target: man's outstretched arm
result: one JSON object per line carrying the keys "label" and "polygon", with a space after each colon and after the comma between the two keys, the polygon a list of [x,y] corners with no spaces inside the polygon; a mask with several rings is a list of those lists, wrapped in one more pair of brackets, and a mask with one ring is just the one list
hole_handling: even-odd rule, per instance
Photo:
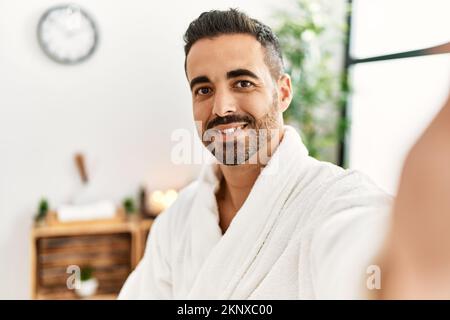
{"label": "man's outstretched arm", "polygon": [[390,299],[450,299],[450,95],[444,106],[408,154],[404,165],[397,196],[392,211],[392,227],[380,260],[382,275],[382,287],[379,298]]}

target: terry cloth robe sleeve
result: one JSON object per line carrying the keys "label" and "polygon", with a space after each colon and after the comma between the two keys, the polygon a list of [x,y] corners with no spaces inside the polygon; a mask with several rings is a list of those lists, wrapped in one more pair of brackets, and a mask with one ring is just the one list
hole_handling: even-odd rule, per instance
{"label": "terry cloth robe sleeve", "polygon": [[354,171],[348,171],[348,173],[333,183],[328,191],[337,193],[322,205],[319,209],[323,214],[318,213],[314,228],[310,251],[312,267],[312,277],[315,299],[363,299],[368,298],[367,293],[370,288],[367,284],[374,272],[378,273],[375,260],[385,238],[392,198],[374,186],[366,176]]}
{"label": "terry cloth robe sleeve", "polygon": [[[155,220],[153,224],[148,238],[144,256],[134,271],[130,275],[124,285],[119,295],[118,299],[141,299],[144,297],[147,299],[172,299],[172,282],[170,262],[168,255],[168,248],[170,245],[170,231],[168,227],[167,211],[159,215]],[[176,208],[169,208],[169,212]]]}

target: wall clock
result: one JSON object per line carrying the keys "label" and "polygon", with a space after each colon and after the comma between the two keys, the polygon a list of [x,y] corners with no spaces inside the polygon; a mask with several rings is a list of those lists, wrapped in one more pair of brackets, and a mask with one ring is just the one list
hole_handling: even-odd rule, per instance
{"label": "wall clock", "polygon": [[85,60],[93,54],[97,46],[98,38],[98,31],[93,19],[87,13],[79,7],[71,4],[53,7],[49,9],[43,14],[38,23],[37,34],[39,43],[44,52],[53,60],[59,63],[66,64],[75,64]]}

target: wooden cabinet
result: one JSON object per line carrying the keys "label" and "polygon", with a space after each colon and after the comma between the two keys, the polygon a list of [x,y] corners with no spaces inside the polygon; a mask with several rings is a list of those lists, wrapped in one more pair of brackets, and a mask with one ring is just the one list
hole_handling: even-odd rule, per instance
{"label": "wooden cabinet", "polygon": [[82,268],[88,266],[92,268],[94,277],[98,279],[99,285],[96,295],[92,299],[115,299],[126,278],[142,258],[148,233],[152,224],[152,220],[145,220],[78,223],[36,227],[32,229],[31,244],[31,283],[33,299],[78,299],[74,290],[68,289],[67,280],[71,274],[67,271],[69,266],[74,265]]}

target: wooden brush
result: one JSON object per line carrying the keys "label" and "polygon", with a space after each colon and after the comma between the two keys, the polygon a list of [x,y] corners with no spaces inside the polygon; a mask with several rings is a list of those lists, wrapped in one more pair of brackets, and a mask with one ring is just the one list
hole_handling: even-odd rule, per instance
{"label": "wooden brush", "polygon": [[76,153],[74,159],[75,157],[75,161],[79,175],[80,175],[81,179],[84,184],[88,183],[88,177],[85,165],[84,155],[81,153]]}

